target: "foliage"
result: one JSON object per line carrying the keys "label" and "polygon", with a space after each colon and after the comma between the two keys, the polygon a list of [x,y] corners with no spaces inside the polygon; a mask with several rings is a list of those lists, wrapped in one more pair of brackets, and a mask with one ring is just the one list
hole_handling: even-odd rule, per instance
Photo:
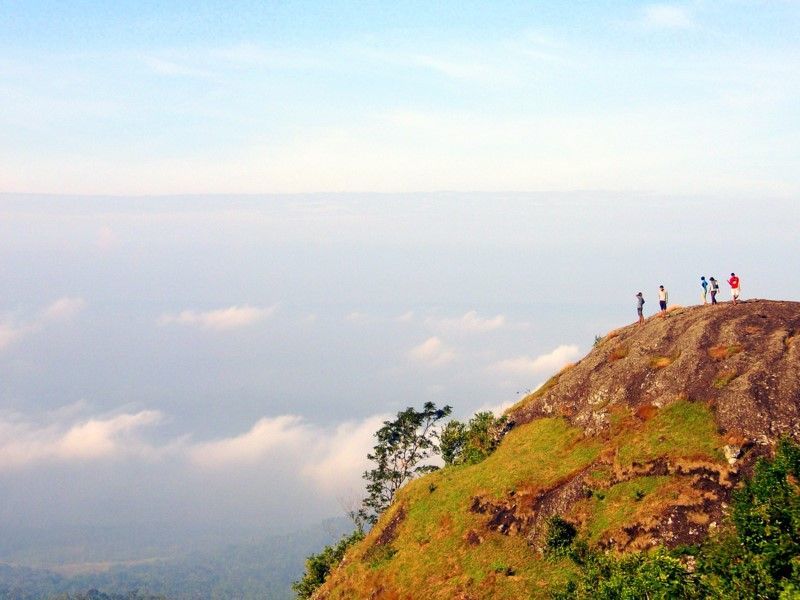
{"label": "foliage", "polygon": [[508,420],[506,416],[496,417],[489,411],[476,413],[467,425],[455,420],[449,421],[442,431],[440,444],[442,456],[446,465],[461,464],[475,464],[482,461],[496,449],[508,428]]}
{"label": "foliage", "polygon": [[581,577],[577,580],[569,582],[564,590],[554,593],[556,600],[578,599],[615,600],[622,599],[663,600],[683,598],[693,598],[696,581],[688,572],[680,560],[665,550],[661,549],[651,554],[632,554],[619,558],[599,552],[585,551],[576,556],[582,567]]}
{"label": "foliage", "polygon": [[548,554],[559,556],[564,555],[573,543],[576,537],[578,532],[575,526],[571,523],[558,516],[553,516],[548,519],[547,525],[546,544]]}
{"label": "foliage", "polygon": [[448,422],[442,430],[440,440],[440,449],[445,465],[450,465],[457,464],[461,457],[467,442],[468,434],[467,426],[463,422],[453,419]]}
{"label": "foliage", "polygon": [[326,546],[320,553],[312,555],[307,558],[305,572],[301,579],[292,583],[292,588],[300,599],[310,598],[316,589],[322,585],[330,572],[340,564],[348,548],[364,538],[363,530],[357,529],[352,534],[343,537],[338,543]]}
{"label": "foliage", "polygon": [[757,463],[754,475],[734,496],[731,529],[695,548],[669,552],[663,548],[651,553],[630,554],[620,557],[590,549],[584,540],[566,545],[568,554],[581,569],[579,576],[553,595],[558,599],[599,599],[716,598],[722,600],[742,600],[752,598],[787,600],[800,598],[800,495],[800,445],[784,439],[779,445],[774,459]]}
{"label": "foliage", "polygon": [[789,598],[800,584],[800,490],[797,483],[800,478],[800,446],[788,440],[782,440],[772,461],[759,461],[752,479],[734,497],[732,520],[736,530],[736,537],[728,536],[716,542],[698,561],[698,567],[708,588],[716,592],[720,590],[735,590],[727,597],[780,598],[782,590]]}
{"label": "foliage", "polygon": [[397,418],[393,421],[385,421],[383,426],[374,434],[378,442],[367,456],[376,466],[362,475],[368,481],[367,490],[368,495],[363,501],[360,514],[366,523],[374,524],[379,516],[391,503],[396,493],[405,483],[418,475],[433,471],[438,468],[425,462],[431,455],[439,453],[439,434],[436,424],[453,411],[449,405],[439,409],[431,402],[426,402],[422,410],[418,411],[411,407],[397,413]]}

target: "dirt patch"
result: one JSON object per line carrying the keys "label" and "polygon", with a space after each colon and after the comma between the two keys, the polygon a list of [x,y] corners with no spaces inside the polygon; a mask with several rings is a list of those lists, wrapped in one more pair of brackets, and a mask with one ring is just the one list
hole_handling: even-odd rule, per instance
{"label": "dirt patch", "polygon": [[380,533],[372,546],[387,546],[393,542],[397,535],[397,530],[399,526],[403,521],[405,519],[406,513],[405,507],[401,506]]}
{"label": "dirt patch", "polygon": [[476,546],[481,544],[484,538],[478,534],[478,532],[472,529],[465,534],[464,539],[469,546]]}

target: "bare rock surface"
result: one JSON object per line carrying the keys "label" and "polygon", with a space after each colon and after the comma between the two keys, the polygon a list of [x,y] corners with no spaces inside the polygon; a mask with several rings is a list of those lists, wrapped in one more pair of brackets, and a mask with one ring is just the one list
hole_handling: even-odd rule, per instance
{"label": "bare rock surface", "polygon": [[730,303],[671,310],[666,318],[652,317],[641,327],[635,324],[611,332],[582,360],[561,374],[548,389],[509,414],[518,425],[543,416],[562,415],[592,434],[606,426],[609,412],[615,405],[623,404],[633,409],[650,405],[660,408],[677,399],[707,402],[712,407],[721,432],[741,439],[739,446],[746,441],[769,443],[786,434],[800,440],[800,302],[752,300],[734,306]]}

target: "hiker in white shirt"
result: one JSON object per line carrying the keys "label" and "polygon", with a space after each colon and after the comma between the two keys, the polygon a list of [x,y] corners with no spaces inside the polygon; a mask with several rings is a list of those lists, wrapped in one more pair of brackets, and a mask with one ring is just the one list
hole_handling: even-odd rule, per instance
{"label": "hiker in white shirt", "polygon": [[662,318],[666,316],[666,312],[668,299],[668,293],[664,286],[660,284],[658,294],[661,311],[661,316]]}

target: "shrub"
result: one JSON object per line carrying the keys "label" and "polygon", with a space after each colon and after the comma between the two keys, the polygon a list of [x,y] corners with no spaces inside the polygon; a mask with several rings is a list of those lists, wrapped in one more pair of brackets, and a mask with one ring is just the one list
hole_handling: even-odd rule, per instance
{"label": "shrub", "polygon": [[546,545],[548,555],[561,556],[566,554],[573,543],[578,533],[576,527],[571,523],[558,516],[552,516],[547,522]]}
{"label": "shrub", "polygon": [[308,557],[306,561],[305,573],[300,580],[293,582],[292,588],[300,600],[310,598],[313,594],[324,582],[328,576],[341,562],[348,548],[364,538],[364,532],[357,529],[351,534],[342,538],[338,543],[327,546],[319,553]]}

